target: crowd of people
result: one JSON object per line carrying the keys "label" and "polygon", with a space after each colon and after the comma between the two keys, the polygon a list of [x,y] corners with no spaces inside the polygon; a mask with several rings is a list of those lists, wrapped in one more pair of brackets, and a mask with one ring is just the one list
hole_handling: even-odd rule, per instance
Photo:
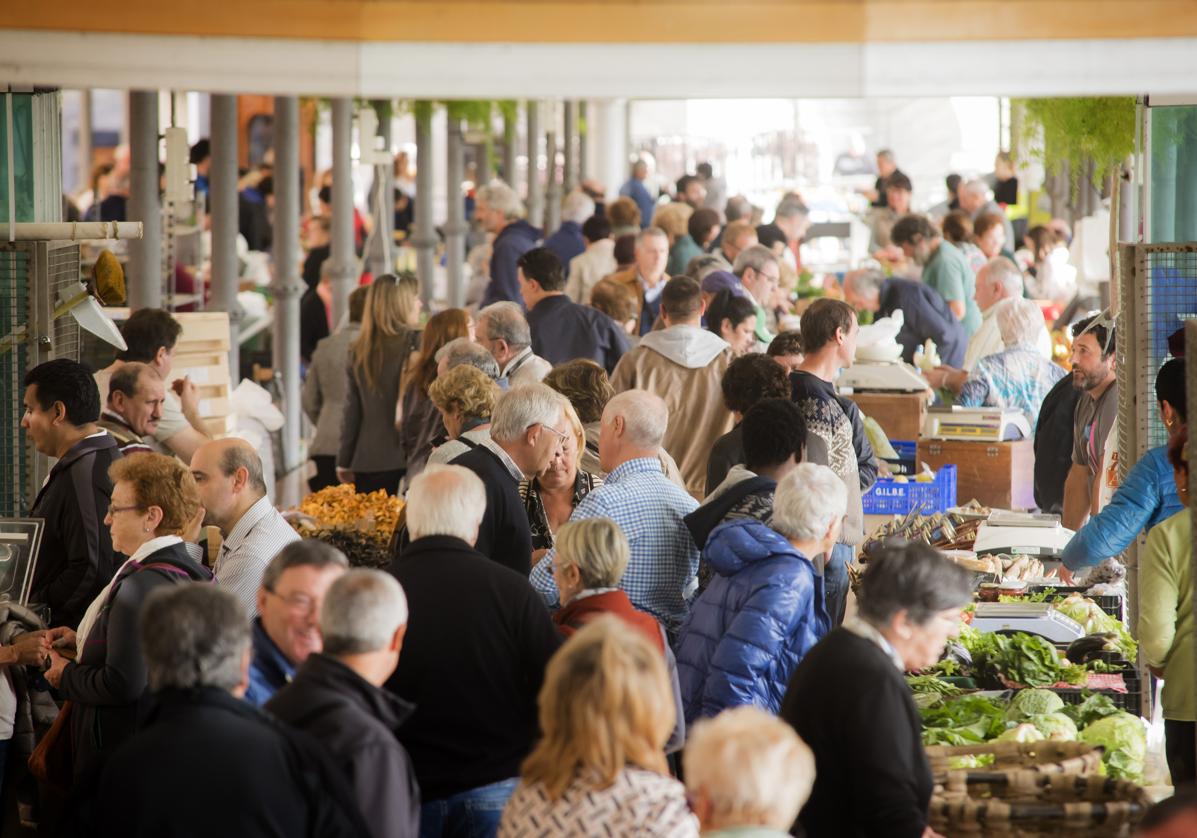
{"label": "crowd of people", "polygon": [[547,836],[576,834],[887,836],[928,837],[932,782],[917,711],[901,674],[935,664],[972,597],[969,575],[927,546],[894,543],[872,558],[853,596],[847,570],[865,536],[862,498],[883,471],[858,408],[834,384],[854,360],[861,313],[905,315],[900,341],[907,359],[930,338],[945,362],[927,378],[959,403],[1023,411],[1044,450],[1040,505],[1080,531],[1064,555],[1072,572],[1102,562],[1152,526],[1143,590],[1158,606],[1142,616],[1145,655],[1170,678],[1164,701],[1175,777],[1193,772],[1188,535],[1183,450],[1185,411],[1183,360],[1162,367],[1156,393],[1172,442],[1136,465],[1121,488],[1111,467],[1117,401],[1113,323],[1100,314],[1075,322],[1071,374],[1052,363],[1036,284],[1060,278],[1049,247],[1024,267],[976,232],[996,205],[972,181],[959,184],[958,206],[938,221],[910,211],[910,182],[886,153],[877,187],[877,262],[850,272],[821,299],[799,307],[791,292],[810,215],[798,194],[783,196],[770,223],[757,226],[742,195],[710,207],[711,172],[682,178],[670,203],[649,194],[642,163],[607,207],[582,192],[564,197],[561,228],[542,241],[512,188],[498,181],[476,191],[476,218],[494,237],[480,307],[423,312],[417,276],[381,274],[351,294],[347,319],[311,345],[303,391],[313,490],[341,483],[405,498],[387,570],[366,568],[326,541],[301,538],[271,502],[261,457],[245,440],[209,438],[190,379],[170,380],[179,324],[164,310],[138,309],[122,326],[128,349],[99,372],[65,359],[37,365],[25,377],[23,426],[39,452],[57,460],[33,507],[48,524],[30,595],[47,616],[1,646],[0,728],[11,766],[28,762],[40,784],[39,819],[64,834],[193,835]]}

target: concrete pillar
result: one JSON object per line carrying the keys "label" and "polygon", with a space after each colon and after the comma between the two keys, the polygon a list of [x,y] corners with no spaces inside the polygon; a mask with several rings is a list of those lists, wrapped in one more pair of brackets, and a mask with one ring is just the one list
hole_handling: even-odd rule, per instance
{"label": "concrete pillar", "polygon": [[563,147],[564,160],[563,167],[563,178],[564,192],[568,193],[576,187],[579,180],[577,169],[578,158],[576,145],[578,124],[577,113],[577,103],[572,100],[566,100],[564,104]]}
{"label": "concrete pillar", "polygon": [[133,309],[162,307],[161,214],[158,171],[159,159],[158,91],[130,91],[128,95],[131,164],[127,218],[143,222],[143,238],[129,241],[128,298]]}
{"label": "concrete pillar", "polygon": [[527,196],[526,201],[527,219],[534,227],[541,227],[544,217],[544,196],[540,186],[539,167],[539,150],[541,134],[541,103],[530,99],[527,104],[527,141],[528,147]]}
{"label": "concrete pillar", "polygon": [[236,97],[231,95],[212,95],[210,104],[212,157],[209,173],[209,214],[211,218],[211,310],[229,312],[230,342],[229,363],[233,383],[239,382],[240,376],[238,333],[242,313],[237,302],[239,267],[236,245],[239,230],[238,215],[238,122]]}
{"label": "concrete pillar", "polygon": [[433,224],[433,173],[432,103],[418,102],[415,111],[417,152],[416,157],[416,187],[417,195],[414,210],[414,226],[411,240],[417,255],[417,270],[420,286],[420,294],[426,312],[432,300],[435,271],[435,250],[437,239]]}
{"label": "concrete pillar", "polygon": [[92,151],[92,90],[85,89],[80,92],[79,139],[77,150],[78,171],[79,173],[78,182],[81,188],[91,187]]}
{"label": "concrete pillar", "polygon": [[[394,162],[386,166],[375,166],[370,195],[369,210],[376,226],[371,246],[365,256],[367,268],[373,276],[394,272],[394,260],[386,258],[388,253],[393,254],[394,208]],[[378,117],[378,135],[386,152],[393,157],[393,147],[392,104],[387,100],[375,100],[370,102]],[[374,138],[360,137],[359,141],[363,149],[376,147]]]}
{"label": "concrete pillar", "polygon": [[299,122],[297,97],[285,96],[274,99],[274,183],[275,205],[273,236],[274,279],[271,289],[274,299],[273,366],[281,387],[284,424],[282,431],[282,475],[300,466],[301,391],[300,370],[300,298],[305,289],[298,263],[300,202],[299,187]]}
{"label": "concrete pillar", "polygon": [[332,286],[332,323],[339,324],[348,311],[348,298],[356,284],[359,276],[356,265],[352,171],[352,100],[348,98],[337,98],[332,100],[332,119],[333,141],[331,242],[330,257],[333,263]]}
{"label": "concrete pillar", "polygon": [[504,117],[504,152],[502,177],[504,181],[518,191],[517,172],[518,147],[518,113]]}
{"label": "concrete pillar", "polygon": [[544,233],[546,237],[556,231],[560,225],[561,213],[561,186],[558,174],[557,159],[560,136],[560,109],[556,103],[551,103],[547,109],[546,152],[546,171]]}
{"label": "concrete pillar", "polygon": [[446,185],[449,197],[446,223],[444,227],[446,255],[445,259],[448,303],[450,307],[458,308],[464,306],[465,290],[464,268],[465,248],[465,235],[468,229],[464,219],[464,203],[461,190],[464,174],[464,146],[461,120],[450,116],[447,122],[447,152]]}
{"label": "concrete pillar", "polygon": [[608,200],[614,200],[618,195],[618,190],[629,175],[627,101],[621,100],[591,101],[588,111],[588,143],[593,150],[594,168],[590,174],[605,185]]}
{"label": "concrete pillar", "polygon": [[577,140],[578,148],[577,158],[578,162],[578,179],[579,183],[587,178],[591,170],[589,157],[590,151],[588,118],[589,114],[588,104],[586,100],[579,100],[577,108],[578,121],[577,132],[578,136]]}

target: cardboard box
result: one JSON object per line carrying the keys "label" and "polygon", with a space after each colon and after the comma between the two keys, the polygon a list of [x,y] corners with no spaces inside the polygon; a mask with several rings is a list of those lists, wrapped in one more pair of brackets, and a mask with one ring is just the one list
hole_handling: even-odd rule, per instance
{"label": "cardboard box", "polygon": [[926,393],[856,393],[848,396],[858,407],[864,415],[873,418],[880,426],[890,440],[917,440],[921,435],[927,410]]}
{"label": "cardboard box", "polygon": [[918,444],[918,461],[928,463],[934,470],[945,464],[956,464],[958,473],[957,498],[961,505],[973,499],[990,508],[1027,510],[1035,508],[1034,493],[1034,457],[1033,440],[1027,439],[1009,442],[959,441],[921,439]]}

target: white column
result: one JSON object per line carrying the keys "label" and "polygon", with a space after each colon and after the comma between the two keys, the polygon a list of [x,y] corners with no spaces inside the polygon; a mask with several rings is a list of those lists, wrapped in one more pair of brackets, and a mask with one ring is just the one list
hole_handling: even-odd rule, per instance
{"label": "white column", "polygon": [[627,129],[627,99],[593,101],[589,104],[587,125],[588,129],[588,148],[593,160],[591,173],[605,185],[608,199],[612,200],[617,197],[619,188],[627,178],[629,170]]}
{"label": "white column", "polygon": [[417,273],[420,285],[420,294],[426,311],[433,298],[433,281],[435,269],[435,248],[437,240],[433,225],[433,166],[431,105],[424,111],[425,103],[418,103],[416,114],[416,194],[411,242],[416,251],[417,261]]}
{"label": "white column", "polygon": [[358,279],[356,264],[352,170],[352,99],[338,98],[332,101],[333,152],[331,241],[330,256],[332,263],[332,323],[339,324],[348,310],[348,299]]}
{"label": "white column", "polygon": [[464,268],[466,224],[464,218],[464,203],[461,191],[464,174],[464,156],[462,123],[460,119],[448,118],[446,123],[447,143],[446,189],[448,194],[447,219],[444,229],[445,239],[447,294],[449,307],[459,308],[464,305],[465,291]]}
{"label": "white column", "polygon": [[210,105],[211,127],[211,163],[209,171],[209,213],[211,220],[211,309],[228,312],[230,327],[229,365],[233,383],[239,382],[239,325],[242,313],[237,302],[239,268],[236,245],[239,230],[237,177],[238,167],[237,97],[230,95],[212,95]]}
{"label": "white column", "polygon": [[544,210],[544,196],[540,185],[539,170],[539,150],[541,135],[541,103],[530,99],[527,103],[527,143],[528,147],[527,196],[526,201],[527,219],[534,227],[540,227],[543,222]]}
{"label": "white column", "polygon": [[158,111],[158,91],[130,91],[128,95],[130,144],[130,177],[127,219],[143,222],[143,238],[129,242],[129,303],[132,308],[159,308],[162,304],[161,211],[159,196]]}
{"label": "white column", "polygon": [[300,298],[304,290],[298,264],[300,202],[299,189],[299,123],[297,98],[292,96],[274,98],[274,180],[275,210],[273,232],[274,279],[271,289],[274,300],[275,331],[273,337],[273,365],[281,385],[284,422],[282,433],[282,467],[279,472],[285,474],[300,465],[301,390],[300,371]]}

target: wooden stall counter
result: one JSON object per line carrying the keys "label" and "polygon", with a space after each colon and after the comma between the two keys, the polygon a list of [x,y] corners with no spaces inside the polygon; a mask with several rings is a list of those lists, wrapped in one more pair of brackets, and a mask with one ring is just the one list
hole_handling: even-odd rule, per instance
{"label": "wooden stall counter", "polygon": [[961,441],[920,439],[918,443],[917,456],[919,463],[926,463],[937,471],[941,465],[952,464],[957,466],[957,497],[961,505],[975,498],[982,505],[992,508],[1026,510],[1035,508],[1034,491],[1034,459],[1033,440],[1027,439],[1009,442]]}
{"label": "wooden stall counter", "polygon": [[927,395],[923,393],[855,393],[846,397],[853,401],[864,415],[873,419],[877,422],[890,440],[915,441],[921,436],[927,412]]}

